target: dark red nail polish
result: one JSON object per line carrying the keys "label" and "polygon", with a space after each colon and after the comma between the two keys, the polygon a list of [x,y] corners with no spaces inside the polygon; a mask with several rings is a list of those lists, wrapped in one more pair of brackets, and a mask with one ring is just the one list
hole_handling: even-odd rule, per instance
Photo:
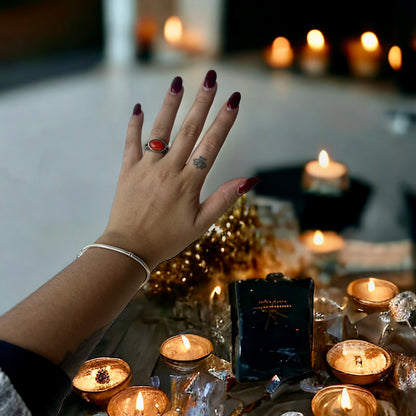
{"label": "dark red nail polish", "polygon": [[217,75],[215,71],[213,70],[209,70],[206,75],[204,82],[204,87],[210,89],[214,87],[216,82]]}
{"label": "dark red nail polish", "polygon": [[227,107],[232,110],[237,108],[240,102],[241,98],[241,94],[238,92],[234,92],[230,97],[227,103]]}
{"label": "dark red nail polish", "polygon": [[253,178],[249,178],[245,181],[240,184],[238,188],[238,193],[241,195],[246,193],[252,189],[259,183],[259,179],[256,177],[251,177]]}
{"label": "dark red nail polish", "polygon": [[182,89],[182,78],[178,76],[174,78],[171,85],[171,92],[174,94],[178,94]]}
{"label": "dark red nail polish", "polygon": [[141,111],[142,111],[141,108],[141,104],[137,103],[134,107],[133,111],[133,115],[140,115]]}

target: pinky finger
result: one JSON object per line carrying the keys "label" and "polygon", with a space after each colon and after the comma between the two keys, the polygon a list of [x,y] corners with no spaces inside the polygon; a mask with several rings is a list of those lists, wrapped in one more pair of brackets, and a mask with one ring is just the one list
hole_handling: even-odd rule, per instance
{"label": "pinky finger", "polygon": [[124,155],[124,162],[130,166],[138,162],[142,157],[141,135],[143,123],[143,113],[140,104],[136,104],[133,109],[133,113],[129,121],[126,136]]}

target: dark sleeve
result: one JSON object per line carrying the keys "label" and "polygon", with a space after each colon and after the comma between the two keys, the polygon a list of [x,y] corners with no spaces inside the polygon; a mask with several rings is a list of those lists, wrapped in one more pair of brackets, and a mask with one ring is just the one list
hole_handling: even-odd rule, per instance
{"label": "dark sleeve", "polygon": [[12,384],[34,416],[56,416],[58,413],[64,399],[71,390],[72,384],[70,379],[62,369],[45,358],[35,353],[4,341],[0,341],[0,367],[4,373],[8,376]]}

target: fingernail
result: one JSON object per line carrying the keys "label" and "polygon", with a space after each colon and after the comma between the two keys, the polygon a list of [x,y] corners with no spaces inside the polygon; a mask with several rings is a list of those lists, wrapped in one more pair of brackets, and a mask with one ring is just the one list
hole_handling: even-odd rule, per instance
{"label": "fingernail", "polygon": [[182,89],[182,78],[178,76],[174,78],[171,85],[171,93],[175,95],[179,93]]}
{"label": "fingernail", "polygon": [[209,70],[205,76],[204,85],[205,88],[210,89],[214,87],[216,82],[217,75],[215,71],[213,70]]}
{"label": "fingernail", "polygon": [[141,108],[141,104],[137,103],[134,107],[133,111],[133,115],[140,115],[141,111],[142,111]]}
{"label": "fingernail", "polygon": [[241,195],[246,193],[252,189],[259,183],[259,179],[256,177],[251,177],[253,178],[249,178],[240,184],[238,188],[238,194],[240,194]]}
{"label": "fingernail", "polygon": [[230,97],[227,103],[227,107],[228,109],[233,110],[237,108],[240,102],[241,98],[241,94],[238,92],[234,92]]}

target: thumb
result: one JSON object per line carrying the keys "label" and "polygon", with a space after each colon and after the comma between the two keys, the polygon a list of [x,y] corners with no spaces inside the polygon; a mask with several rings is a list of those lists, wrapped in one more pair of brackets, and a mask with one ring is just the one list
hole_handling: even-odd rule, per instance
{"label": "thumb", "polygon": [[211,195],[201,204],[199,213],[196,222],[196,226],[205,230],[210,226],[229,208],[234,204],[239,197],[254,188],[258,184],[259,179],[255,177],[250,178],[237,178],[225,183],[215,192]]}

